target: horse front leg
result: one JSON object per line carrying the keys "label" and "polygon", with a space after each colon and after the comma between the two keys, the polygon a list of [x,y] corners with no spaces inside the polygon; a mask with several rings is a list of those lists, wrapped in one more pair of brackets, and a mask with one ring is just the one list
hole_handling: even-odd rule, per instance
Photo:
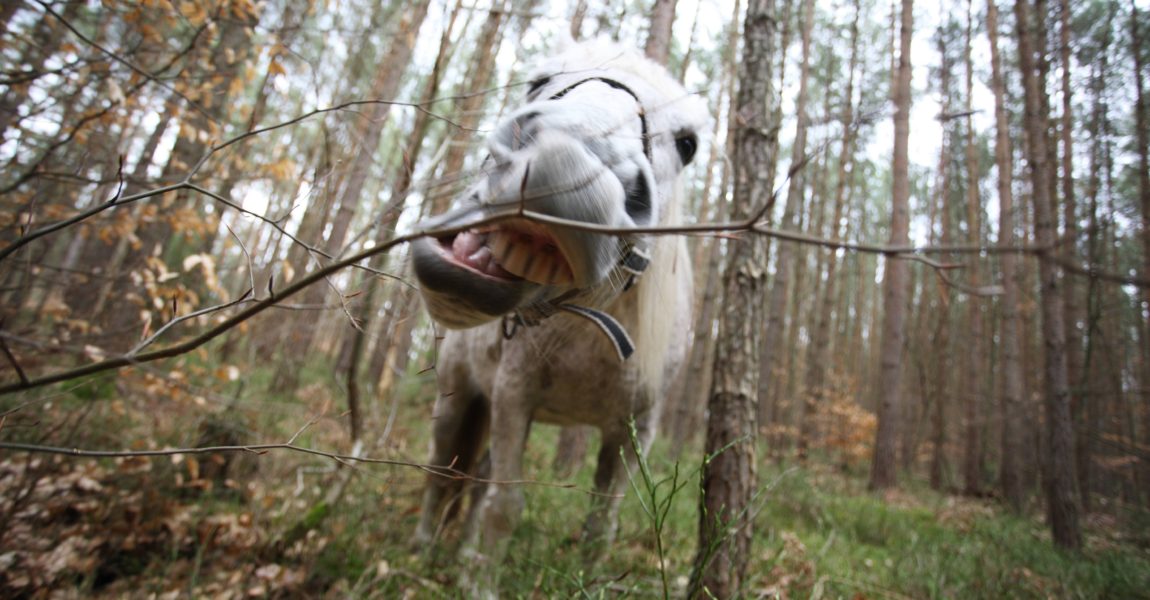
{"label": "horse front leg", "polygon": [[[592,498],[592,506],[584,525],[583,532],[585,555],[588,560],[596,560],[603,550],[615,541],[619,509],[626,487],[628,467],[633,474],[637,457],[631,438],[630,425],[612,430],[604,430],[594,480],[595,494]],[[636,439],[639,451],[646,454],[654,435],[652,419],[649,413],[636,417]]]}
{"label": "horse front leg", "polygon": [[444,468],[444,472],[428,475],[421,508],[420,520],[412,541],[412,547],[420,551],[434,542],[442,525],[453,517],[463,499],[465,486],[462,478],[475,473],[486,437],[488,420],[486,401],[480,396],[468,394],[450,387],[445,387],[449,391],[438,399],[433,412],[433,433],[428,465]]}
{"label": "horse front leg", "polygon": [[506,555],[510,538],[521,517],[525,502],[523,491],[517,483],[523,476],[523,456],[530,425],[529,409],[517,398],[496,398],[492,401],[489,457],[490,461],[490,482],[475,515],[475,522],[469,527],[468,537],[461,548],[461,555],[471,569],[463,571],[465,589],[470,588],[475,596],[494,597],[497,570]]}

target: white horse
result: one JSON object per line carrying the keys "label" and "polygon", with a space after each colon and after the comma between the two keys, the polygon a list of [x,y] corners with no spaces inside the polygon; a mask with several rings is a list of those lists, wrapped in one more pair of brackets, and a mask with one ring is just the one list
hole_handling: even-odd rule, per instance
{"label": "white horse", "polygon": [[[694,156],[709,117],[703,101],[672,79],[663,67],[613,43],[600,40],[571,45],[533,70],[525,103],[498,126],[488,140],[483,177],[463,194],[455,210],[421,224],[421,230],[456,232],[422,238],[413,244],[413,264],[428,311],[447,331],[436,362],[440,392],[435,408],[430,463],[482,476],[483,454],[489,447],[489,484],[475,495],[460,551],[487,565],[500,562],[524,504],[523,489],[511,482],[522,480],[524,446],[532,422],[593,425],[602,431],[592,508],[584,526],[585,540],[608,544],[613,539],[618,506],[626,476],[620,449],[630,447],[630,422],[634,423],[644,451],[653,437],[663,396],[684,360],[691,329],[692,278],[687,249],[682,237],[598,232],[562,225],[559,220],[618,230],[678,224],[680,198],[678,176]],[[421,545],[434,541],[440,526],[456,511],[464,483],[458,479],[429,476],[415,541]]]}

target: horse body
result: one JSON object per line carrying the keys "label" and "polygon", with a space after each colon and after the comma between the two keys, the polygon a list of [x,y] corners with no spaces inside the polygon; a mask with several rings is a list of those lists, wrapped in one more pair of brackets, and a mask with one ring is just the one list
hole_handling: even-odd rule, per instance
{"label": "horse body", "polygon": [[[440,393],[435,406],[430,465],[448,465],[465,472],[484,475],[484,450],[489,447],[489,486],[475,494],[461,552],[490,563],[499,561],[524,504],[522,488],[510,482],[521,480],[524,446],[532,422],[593,425],[602,433],[591,512],[584,526],[585,538],[610,542],[626,473],[620,449],[629,449],[632,421],[642,450],[651,442],[665,390],[684,361],[690,334],[692,291],[689,257],[682,238],[600,233],[533,222],[516,215],[535,214],[620,229],[678,223],[678,175],[693,156],[708,116],[700,103],[656,65],[610,42],[578,44],[538,67],[525,106],[511,114],[491,135],[485,176],[463,195],[461,207],[424,225],[457,232],[420,240],[413,247],[414,264],[426,305],[436,320],[451,329],[442,341],[436,365]],[[463,487],[461,481],[431,476],[426,490],[416,542],[432,541]],[[619,329],[634,341],[635,355],[622,361],[617,350]],[[479,220],[502,215],[512,218],[494,223]],[[632,266],[637,251],[645,268]]]}

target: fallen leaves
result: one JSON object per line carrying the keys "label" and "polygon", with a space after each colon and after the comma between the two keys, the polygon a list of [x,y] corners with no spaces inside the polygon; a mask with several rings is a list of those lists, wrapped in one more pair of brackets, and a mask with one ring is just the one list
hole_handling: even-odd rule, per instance
{"label": "fallen leaves", "polygon": [[[195,597],[276,597],[307,582],[304,568],[258,560],[269,536],[249,511],[225,510],[200,501],[194,479],[188,482],[188,470],[179,478],[155,466],[153,459],[139,458],[100,462],[60,458],[9,457],[0,463],[0,518],[7,521],[0,524],[0,597],[50,597],[56,591],[99,591],[117,595],[138,591],[141,579],[162,587],[157,596],[183,596],[193,589]],[[187,493],[174,488],[176,479],[182,479]],[[211,562],[210,576],[201,573]]]}

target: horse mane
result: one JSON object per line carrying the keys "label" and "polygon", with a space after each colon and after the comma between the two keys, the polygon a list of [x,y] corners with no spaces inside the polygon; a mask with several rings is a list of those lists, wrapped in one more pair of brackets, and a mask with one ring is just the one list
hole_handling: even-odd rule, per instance
{"label": "horse mane", "polygon": [[[644,383],[650,393],[663,394],[671,382],[665,381],[667,376],[676,372],[679,365],[668,364],[667,356],[673,354],[671,346],[675,332],[693,327],[693,271],[685,238],[680,235],[657,235],[650,238],[651,264],[637,285],[638,301],[638,325],[636,333],[636,354],[631,360],[636,360]],[[676,183],[672,197],[666,204],[667,209],[660,222],[660,226],[675,226],[681,223],[682,184]]]}

